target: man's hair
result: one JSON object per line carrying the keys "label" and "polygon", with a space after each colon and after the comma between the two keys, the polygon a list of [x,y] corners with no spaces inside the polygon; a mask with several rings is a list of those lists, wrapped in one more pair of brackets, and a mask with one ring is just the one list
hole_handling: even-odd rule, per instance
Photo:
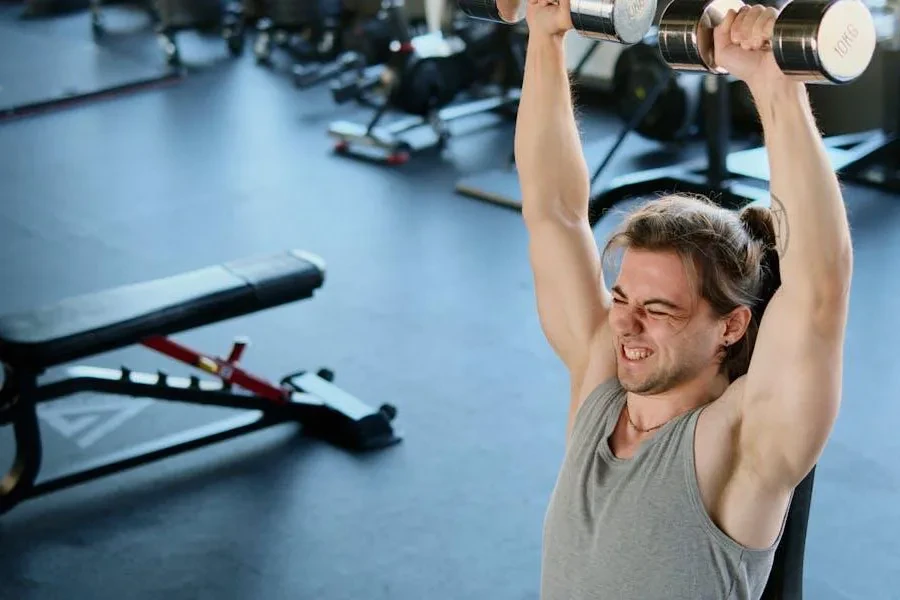
{"label": "man's hair", "polygon": [[613,234],[603,250],[604,263],[614,250],[630,248],[649,251],[674,251],[682,258],[699,297],[707,301],[716,315],[724,316],[741,305],[751,308],[752,318],[744,336],[725,350],[721,368],[731,382],[747,372],[761,319],[766,306],[781,282],[772,213],[766,208],[748,206],[737,212],[716,205],[706,198],[676,194],[650,201],[629,215]]}

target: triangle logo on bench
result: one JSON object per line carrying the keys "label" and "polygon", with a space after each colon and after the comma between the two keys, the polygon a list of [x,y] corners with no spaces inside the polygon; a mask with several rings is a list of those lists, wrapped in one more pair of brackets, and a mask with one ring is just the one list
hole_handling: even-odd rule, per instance
{"label": "triangle logo on bench", "polygon": [[136,416],[154,401],[145,399],[103,399],[85,403],[68,401],[38,406],[38,414],[41,420],[66,438],[72,440],[83,449],[88,448],[120,427],[126,422]]}

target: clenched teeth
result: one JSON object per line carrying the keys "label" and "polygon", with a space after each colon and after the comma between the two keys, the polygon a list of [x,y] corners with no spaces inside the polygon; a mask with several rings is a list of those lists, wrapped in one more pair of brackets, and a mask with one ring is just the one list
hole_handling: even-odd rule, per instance
{"label": "clenched teeth", "polygon": [[626,357],[630,360],[641,360],[649,357],[652,353],[651,351],[644,349],[631,349],[623,347],[624,353]]}

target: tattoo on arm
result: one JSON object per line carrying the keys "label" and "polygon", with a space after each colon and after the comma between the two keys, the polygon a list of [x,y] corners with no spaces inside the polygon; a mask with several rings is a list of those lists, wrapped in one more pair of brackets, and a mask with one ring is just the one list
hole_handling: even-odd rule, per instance
{"label": "tattoo on arm", "polygon": [[774,227],[776,238],[776,248],[779,258],[783,260],[786,254],[788,247],[790,232],[787,212],[783,204],[775,194],[771,194],[771,205],[770,210],[772,214]]}

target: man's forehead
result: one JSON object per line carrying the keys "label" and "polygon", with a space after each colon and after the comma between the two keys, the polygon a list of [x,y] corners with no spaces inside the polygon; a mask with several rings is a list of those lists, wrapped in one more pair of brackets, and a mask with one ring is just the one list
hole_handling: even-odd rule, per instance
{"label": "man's forehead", "polygon": [[661,298],[686,308],[691,304],[694,294],[692,284],[682,259],[676,252],[656,252],[640,250],[627,250],[623,259],[614,286],[617,292],[639,301],[645,302],[649,299]]}

